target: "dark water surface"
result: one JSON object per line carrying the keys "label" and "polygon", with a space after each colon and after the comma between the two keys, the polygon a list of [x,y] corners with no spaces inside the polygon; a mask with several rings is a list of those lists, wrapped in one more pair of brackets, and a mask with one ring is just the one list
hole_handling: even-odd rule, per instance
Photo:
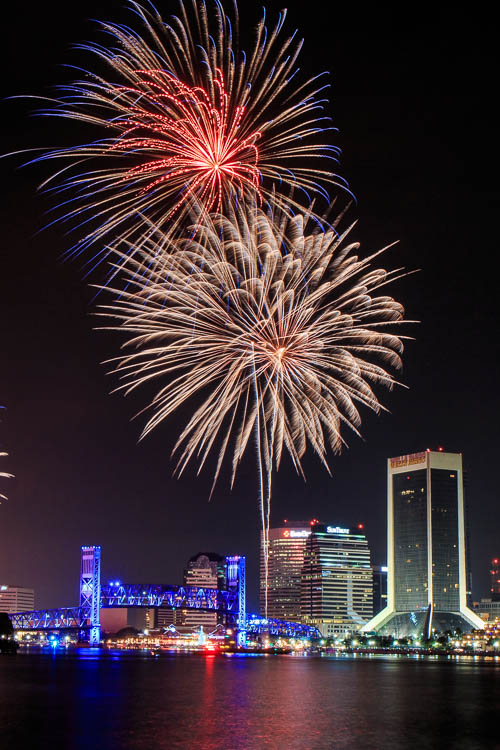
{"label": "dark water surface", "polygon": [[37,653],[0,656],[0,749],[61,750],[172,750],[181,749],[222,750],[322,750],[351,748],[358,750],[445,748],[460,750],[500,748],[500,661],[412,659],[402,657],[342,658],[281,657],[145,656],[138,654],[99,655],[89,650],[78,653],[53,655]]}

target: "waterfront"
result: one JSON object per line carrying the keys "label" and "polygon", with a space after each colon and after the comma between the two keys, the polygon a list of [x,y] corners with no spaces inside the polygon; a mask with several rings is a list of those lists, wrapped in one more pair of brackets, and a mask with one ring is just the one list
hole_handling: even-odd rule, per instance
{"label": "waterfront", "polygon": [[47,747],[53,750],[145,750],[153,747],[162,750],[192,749],[209,750],[279,750],[381,749],[448,748],[470,750],[497,746],[497,702],[500,661],[492,659],[379,656],[308,657],[174,656],[153,657],[136,653],[101,652],[88,649],[71,653],[25,653],[0,657],[0,747]]}

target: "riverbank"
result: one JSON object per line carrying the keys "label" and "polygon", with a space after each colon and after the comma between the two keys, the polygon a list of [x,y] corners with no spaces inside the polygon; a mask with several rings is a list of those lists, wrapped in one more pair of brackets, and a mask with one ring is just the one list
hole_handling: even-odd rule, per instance
{"label": "riverbank", "polygon": [[495,659],[500,662],[500,655],[497,651],[481,650],[450,649],[438,648],[423,648],[417,647],[401,648],[397,647],[387,648],[371,648],[329,648],[321,649],[320,652],[326,655],[339,655],[343,654],[356,655],[391,655],[414,656],[473,657],[487,657]]}

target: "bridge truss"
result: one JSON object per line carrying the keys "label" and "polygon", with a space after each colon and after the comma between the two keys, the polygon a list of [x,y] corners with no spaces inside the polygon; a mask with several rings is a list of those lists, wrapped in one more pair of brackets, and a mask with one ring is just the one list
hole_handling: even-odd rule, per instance
{"label": "bridge truss", "polygon": [[238,592],[189,586],[172,586],[141,584],[111,584],[109,585],[101,585],[101,608],[128,607],[161,607],[199,609],[229,613],[238,613]]}
{"label": "bridge truss", "polygon": [[302,639],[313,640],[321,638],[321,632],[315,627],[299,623],[273,618],[263,618],[258,615],[250,614],[247,619],[247,633],[257,635],[269,635],[277,637],[299,638]]}
{"label": "bridge truss", "polygon": [[15,630],[41,630],[69,629],[86,630],[91,627],[91,609],[87,606],[80,606],[82,607],[61,608],[46,610],[40,610],[28,612],[22,612],[8,615]]}
{"label": "bridge truss", "polygon": [[104,608],[134,607],[195,609],[220,612],[226,622],[236,629],[238,645],[245,645],[246,634],[265,634],[276,636],[312,639],[321,637],[319,631],[313,627],[283,620],[262,618],[257,615],[246,615],[246,604],[245,557],[231,556],[226,558],[226,589],[220,589],[189,586],[177,586],[142,584],[124,584],[116,581],[106,585],[101,584],[100,575],[101,548],[97,546],[84,546],[81,553],[80,588],[80,606],[74,607],[14,613],[9,616],[15,630],[34,630],[47,631],[67,629],[77,630],[88,638],[91,644],[98,644],[100,640],[100,610]]}

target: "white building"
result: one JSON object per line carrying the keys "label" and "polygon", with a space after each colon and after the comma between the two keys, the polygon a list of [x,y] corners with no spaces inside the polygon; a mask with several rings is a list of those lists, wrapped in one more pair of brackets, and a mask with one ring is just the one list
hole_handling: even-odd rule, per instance
{"label": "white building", "polygon": [[429,636],[433,629],[440,631],[459,628],[463,631],[484,627],[482,620],[467,605],[467,552],[464,504],[462,454],[427,451],[388,459],[387,468],[388,494],[388,575],[387,606],[361,629],[365,632],[375,631],[398,636],[419,635]]}
{"label": "white building", "polygon": [[29,588],[4,584],[0,584],[0,612],[5,612],[9,614],[19,612],[35,610],[34,595],[34,590]]}

